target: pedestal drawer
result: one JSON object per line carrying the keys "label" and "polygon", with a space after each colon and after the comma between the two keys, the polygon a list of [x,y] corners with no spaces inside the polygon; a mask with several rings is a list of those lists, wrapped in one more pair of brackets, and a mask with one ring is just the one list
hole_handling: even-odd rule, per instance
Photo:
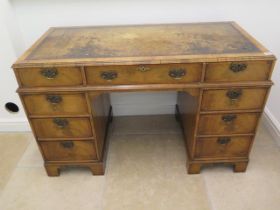
{"label": "pedestal drawer", "polygon": [[238,62],[227,62],[211,63],[207,64],[206,72],[205,77],[205,81],[209,82],[212,81],[218,81],[222,82],[231,81],[257,81],[268,80],[270,76],[272,61],[242,61]]}
{"label": "pedestal drawer", "polygon": [[44,156],[47,161],[69,161],[96,160],[97,158],[95,146],[93,141],[52,141],[50,142],[41,142],[39,143],[42,150]]}
{"label": "pedestal drawer", "polygon": [[38,138],[68,138],[66,137],[81,138],[92,137],[92,133],[91,126],[89,118],[45,118],[43,119],[31,119],[32,124]]}
{"label": "pedestal drawer", "polygon": [[198,158],[226,158],[243,157],[247,157],[248,155],[252,139],[252,137],[215,137],[213,138],[198,138],[196,142],[195,157]]}
{"label": "pedestal drawer", "polygon": [[62,114],[60,115],[67,114],[86,114],[88,113],[88,109],[85,96],[83,93],[64,94],[54,93],[48,94],[50,93],[46,94],[34,94],[22,95],[22,98],[27,110],[28,114],[33,115],[49,115]]}
{"label": "pedestal drawer", "polygon": [[139,65],[115,66],[106,66],[86,67],[86,73],[88,84],[93,85],[117,85],[140,84],[161,84],[184,83],[199,82],[201,78],[202,64],[196,63],[191,64],[177,64]]}
{"label": "pedestal drawer", "polygon": [[202,105],[201,109],[204,111],[208,111],[229,110],[256,109],[262,109],[263,105],[264,104],[268,88],[230,88],[228,89],[206,90],[203,91]]}
{"label": "pedestal drawer", "polygon": [[19,79],[23,87],[47,87],[56,86],[54,87],[63,86],[75,86],[82,85],[83,83],[82,75],[80,69],[77,67],[59,67],[57,68],[29,68],[17,69]]}
{"label": "pedestal drawer", "polygon": [[258,119],[260,115],[259,113],[236,113],[232,114],[208,114],[202,115],[200,116],[198,129],[199,135],[216,135],[221,134],[219,135],[234,134],[241,134],[254,133],[257,125]]}

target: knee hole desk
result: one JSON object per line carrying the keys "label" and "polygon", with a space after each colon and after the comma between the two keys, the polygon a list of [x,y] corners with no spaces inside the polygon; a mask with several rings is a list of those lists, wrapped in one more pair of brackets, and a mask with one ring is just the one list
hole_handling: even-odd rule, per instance
{"label": "knee hole desk", "polygon": [[185,139],[188,162],[188,174],[198,174],[204,164],[223,163],[233,164],[235,172],[244,172],[247,166],[250,152],[260,118],[272,84],[270,79],[276,58],[266,49],[234,22],[217,22],[215,23],[200,23],[124,26],[72,27],[63,27],[51,28],[28,50],[14,63],[13,67],[19,86],[18,91],[31,127],[45,162],[46,171],[49,176],[58,176],[61,168],[74,165],[89,167],[95,175],[104,175],[106,158],[106,135],[108,126],[112,118],[112,110],[108,93],[118,91],[163,91],[170,90],[178,92],[176,111],[176,118],[181,124]]}

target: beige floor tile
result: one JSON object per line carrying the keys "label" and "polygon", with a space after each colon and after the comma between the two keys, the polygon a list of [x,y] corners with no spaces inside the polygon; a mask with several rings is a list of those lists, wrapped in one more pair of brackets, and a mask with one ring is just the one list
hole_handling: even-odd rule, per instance
{"label": "beige floor tile", "polygon": [[185,165],[186,161],[186,156],[183,144],[183,140],[181,134],[162,134],[160,135],[117,135],[112,137],[110,146],[106,176],[106,187],[104,197],[104,210],[110,210],[127,209],[142,210],[146,209],[161,210],[179,209],[200,210],[210,209],[201,175],[193,176],[187,174]]}
{"label": "beige floor tile", "polygon": [[31,135],[30,133],[1,133],[0,136],[0,193],[1,193],[16,166],[19,160],[26,149],[30,141]]}
{"label": "beige floor tile", "polygon": [[0,209],[7,210],[75,210],[79,209],[88,210],[98,210],[102,209],[102,199],[105,177],[103,176],[92,176],[89,170],[84,169],[66,170],[63,171],[61,177],[51,177],[46,176],[44,168],[40,167],[34,167],[32,168],[17,168],[14,173],[2,194],[0,198]]}
{"label": "beige floor tile", "polygon": [[268,146],[277,147],[278,145],[276,141],[272,138],[269,132],[264,124],[264,122],[262,119],[258,128],[254,144],[254,146],[259,147],[257,146],[263,147]]}
{"label": "beige floor tile", "polygon": [[266,142],[253,147],[250,160],[247,171],[246,173],[233,173],[232,168],[223,166],[219,167],[209,167],[203,170],[202,173],[205,179],[206,184],[209,197],[215,210],[262,210],[266,209],[273,210],[278,210],[280,205],[280,160],[280,154],[279,147],[275,146],[275,142],[267,139],[272,138],[264,133],[257,138],[263,137]]}
{"label": "beige floor tile", "polygon": [[149,134],[170,133],[180,133],[181,129],[178,122],[175,120],[175,116],[173,115],[158,115],[156,116],[137,116],[115,117],[113,123],[113,131],[115,135],[124,134]]}
{"label": "beige floor tile", "polygon": [[24,154],[23,155],[18,164],[18,167],[42,167],[44,163],[41,154],[37,145],[35,139],[32,139]]}

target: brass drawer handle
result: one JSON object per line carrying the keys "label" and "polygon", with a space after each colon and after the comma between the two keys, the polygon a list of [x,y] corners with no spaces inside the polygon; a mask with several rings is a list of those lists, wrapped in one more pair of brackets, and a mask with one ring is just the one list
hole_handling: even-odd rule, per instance
{"label": "brass drawer handle", "polygon": [[226,96],[231,100],[237,100],[241,97],[242,93],[242,90],[240,89],[236,89],[238,90],[231,90],[227,91]]}
{"label": "brass drawer handle", "polygon": [[233,122],[237,117],[236,115],[225,115],[223,116],[222,117],[222,121],[228,124]]}
{"label": "brass drawer handle", "polygon": [[217,139],[217,143],[223,145],[224,145],[228,144],[231,140],[231,138],[229,137],[220,137]]}
{"label": "brass drawer handle", "polygon": [[58,70],[55,68],[45,68],[47,69],[42,69],[40,73],[41,73],[41,75],[45,77],[47,79],[54,79],[56,78],[58,74]]}
{"label": "brass drawer handle", "polygon": [[106,72],[102,72],[100,75],[102,79],[109,81],[116,79],[118,77],[118,73],[113,71],[108,71]]}
{"label": "brass drawer handle", "polygon": [[247,64],[243,63],[231,63],[229,68],[232,72],[236,73],[244,71],[247,67]]}
{"label": "brass drawer handle", "polygon": [[150,68],[146,66],[142,65],[141,65],[136,69],[141,72],[146,72],[150,70]]}
{"label": "brass drawer handle", "polygon": [[181,68],[177,69],[173,69],[169,71],[169,76],[173,78],[174,79],[182,79],[182,77],[186,75],[186,70],[184,69],[180,69]]}
{"label": "brass drawer handle", "polygon": [[54,105],[56,105],[62,102],[62,97],[58,95],[47,95],[46,98],[47,101]]}
{"label": "brass drawer handle", "polygon": [[57,124],[55,125],[61,129],[66,129],[64,128],[68,127],[69,123],[67,119],[55,118],[53,120],[54,125],[55,124]]}
{"label": "brass drawer handle", "polygon": [[69,149],[74,147],[74,143],[71,141],[62,141],[64,142],[60,142],[60,145],[64,148]]}

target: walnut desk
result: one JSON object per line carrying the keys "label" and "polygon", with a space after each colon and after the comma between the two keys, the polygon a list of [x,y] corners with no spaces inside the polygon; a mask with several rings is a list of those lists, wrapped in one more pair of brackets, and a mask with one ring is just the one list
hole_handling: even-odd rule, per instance
{"label": "walnut desk", "polygon": [[205,164],[220,163],[233,164],[235,172],[244,172],[247,166],[251,149],[260,117],[263,111],[272,83],[270,79],[276,58],[267,50],[234,22],[176,24],[156,25],[84,27],[61,27],[49,29],[13,66],[19,86],[18,91],[40,150],[45,161],[45,167],[49,176],[57,176],[62,167],[74,165],[89,167],[95,175],[104,174],[106,157],[106,130],[113,117],[108,93],[115,91],[161,91],[172,90],[178,92],[176,111],[176,117],[181,124],[185,139],[188,159],[188,174],[200,173],[201,166]]}

